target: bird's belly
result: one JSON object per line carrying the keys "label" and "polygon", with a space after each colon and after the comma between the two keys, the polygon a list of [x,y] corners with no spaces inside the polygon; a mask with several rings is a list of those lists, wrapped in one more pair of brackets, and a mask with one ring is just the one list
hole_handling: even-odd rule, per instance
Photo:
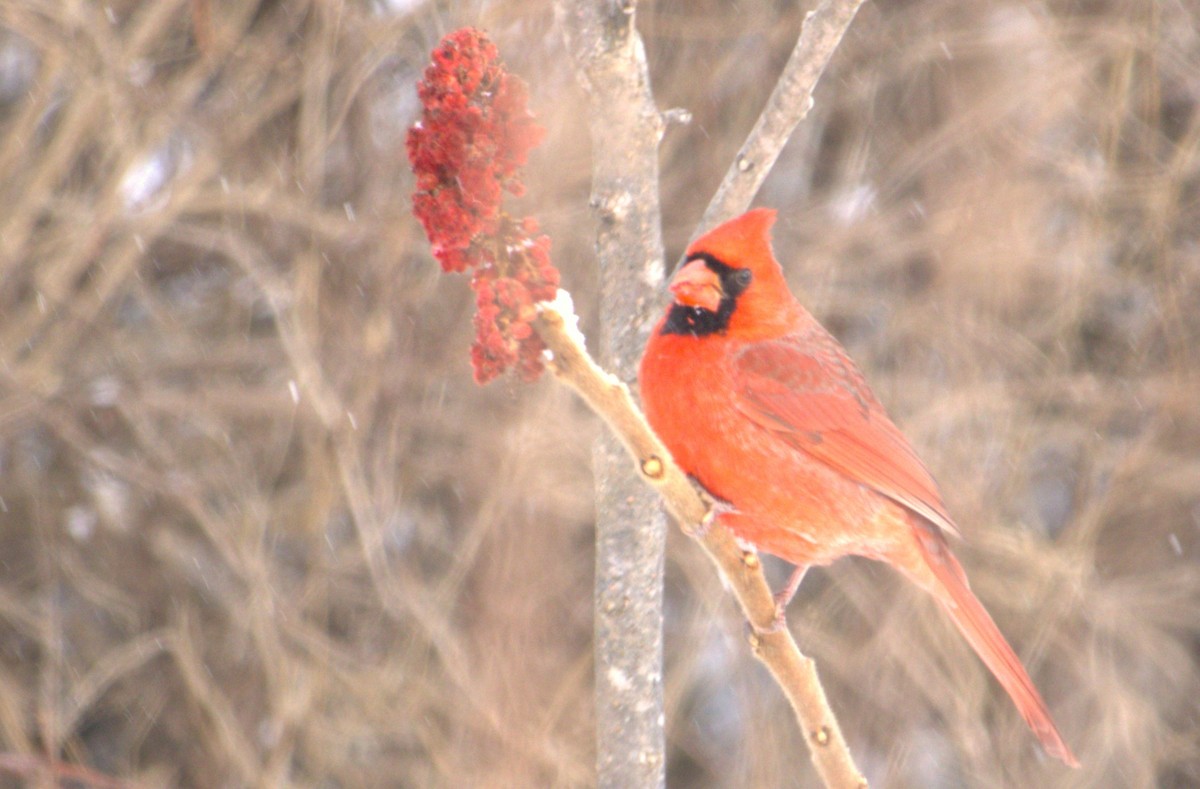
{"label": "bird's belly", "polygon": [[884,527],[883,514],[896,506],[874,491],[850,479],[780,439],[778,435],[750,422],[737,409],[724,413],[717,409],[708,411],[717,427],[702,446],[679,436],[685,447],[675,457],[707,490],[733,508],[720,518],[739,538],[795,564],[826,564],[850,553],[877,557],[886,552],[895,535]]}

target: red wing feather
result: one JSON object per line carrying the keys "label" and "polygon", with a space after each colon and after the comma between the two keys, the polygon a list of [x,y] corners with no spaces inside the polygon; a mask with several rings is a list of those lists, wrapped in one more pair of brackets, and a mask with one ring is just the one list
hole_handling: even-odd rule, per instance
{"label": "red wing feather", "polygon": [[777,434],[784,442],[900,504],[948,532],[960,535],[943,504],[934,480],[899,429],[892,423],[855,366],[835,340],[821,329],[802,336],[751,344],[735,357],[733,375],[738,408],[754,421]]}

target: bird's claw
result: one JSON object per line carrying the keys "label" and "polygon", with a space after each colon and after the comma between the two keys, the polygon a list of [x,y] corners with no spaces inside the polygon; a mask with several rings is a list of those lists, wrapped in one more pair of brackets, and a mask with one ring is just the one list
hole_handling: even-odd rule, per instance
{"label": "bird's claw", "polygon": [[718,500],[714,500],[700,523],[693,528],[689,530],[690,535],[697,539],[703,539],[708,533],[717,519],[724,515],[734,511],[734,507],[725,502]]}
{"label": "bird's claw", "polygon": [[786,613],[784,608],[777,606],[773,617],[770,624],[764,627],[760,627],[752,622],[750,624],[751,628],[756,635],[761,637],[778,633],[787,629]]}
{"label": "bird's claw", "polygon": [[772,625],[763,632],[773,633],[786,628],[786,607],[794,597],[807,571],[807,565],[800,565],[794,570],[785,586],[778,592],[773,595],[775,607],[775,614]]}
{"label": "bird's claw", "polygon": [[786,616],[786,610],[787,600],[783,599],[782,594],[778,593],[774,595],[775,611],[771,632],[776,632],[786,627],[787,623]]}

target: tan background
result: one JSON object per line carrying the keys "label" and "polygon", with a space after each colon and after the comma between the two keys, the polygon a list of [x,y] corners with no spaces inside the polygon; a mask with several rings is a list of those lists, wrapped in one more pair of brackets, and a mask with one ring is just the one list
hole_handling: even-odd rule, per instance
{"label": "tan background", "polygon": [[[409,212],[403,133],[417,111],[413,86],[428,51],[445,31],[466,22],[490,28],[549,131],[516,210],[540,216],[588,330],[595,327],[588,146],[580,97],[547,2],[391,3],[282,2],[0,2],[0,784],[51,783],[32,767],[47,755],[151,786],[582,786],[592,782],[590,443],[599,424],[556,383],[472,385],[468,360],[471,296],[463,278],[440,275]],[[1043,760],[1012,707],[938,610],[882,566],[852,560],[810,575],[790,613],[800,645],[817,658],[860,764],[880,787],[1030,786],[1182,787],[1200,785],[1200,112],[1200,10],[1195,2],[873,1],[864,6],[758,202],[781,209],[775,244],[793,286],[853,353],[939,479],[968,540],[959,550],[976,589],[1030,668],[1085,769],[1075,775]],[[778,691],[749,655],[734,607],[698,550],[673,530],[669,548],[666,675],[669,784],[681,787],[811,787],[806,751]],[[661,150],[667,257],[675,259],[793,45],[804,10],[791,3],[643,2],[640,13],[660,107],[691,110],[691,126],[670,128]]]}

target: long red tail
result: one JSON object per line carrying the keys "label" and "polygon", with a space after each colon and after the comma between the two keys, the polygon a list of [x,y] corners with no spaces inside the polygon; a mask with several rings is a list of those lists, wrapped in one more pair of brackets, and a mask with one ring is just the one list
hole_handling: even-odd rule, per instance
{"label": "long red tail", "polygon": [[931,589],[971,646],[991,671],[1009,695],[1024,719],[1048,754],[1075,768],[1081,766],[1059,733],[1043,700],[1020,661],[983,606],[970,589],[964,571],[950,551],[942,534],[931,529],[917,527],[918,542],[927,565],[940,584],[940,589]]}

